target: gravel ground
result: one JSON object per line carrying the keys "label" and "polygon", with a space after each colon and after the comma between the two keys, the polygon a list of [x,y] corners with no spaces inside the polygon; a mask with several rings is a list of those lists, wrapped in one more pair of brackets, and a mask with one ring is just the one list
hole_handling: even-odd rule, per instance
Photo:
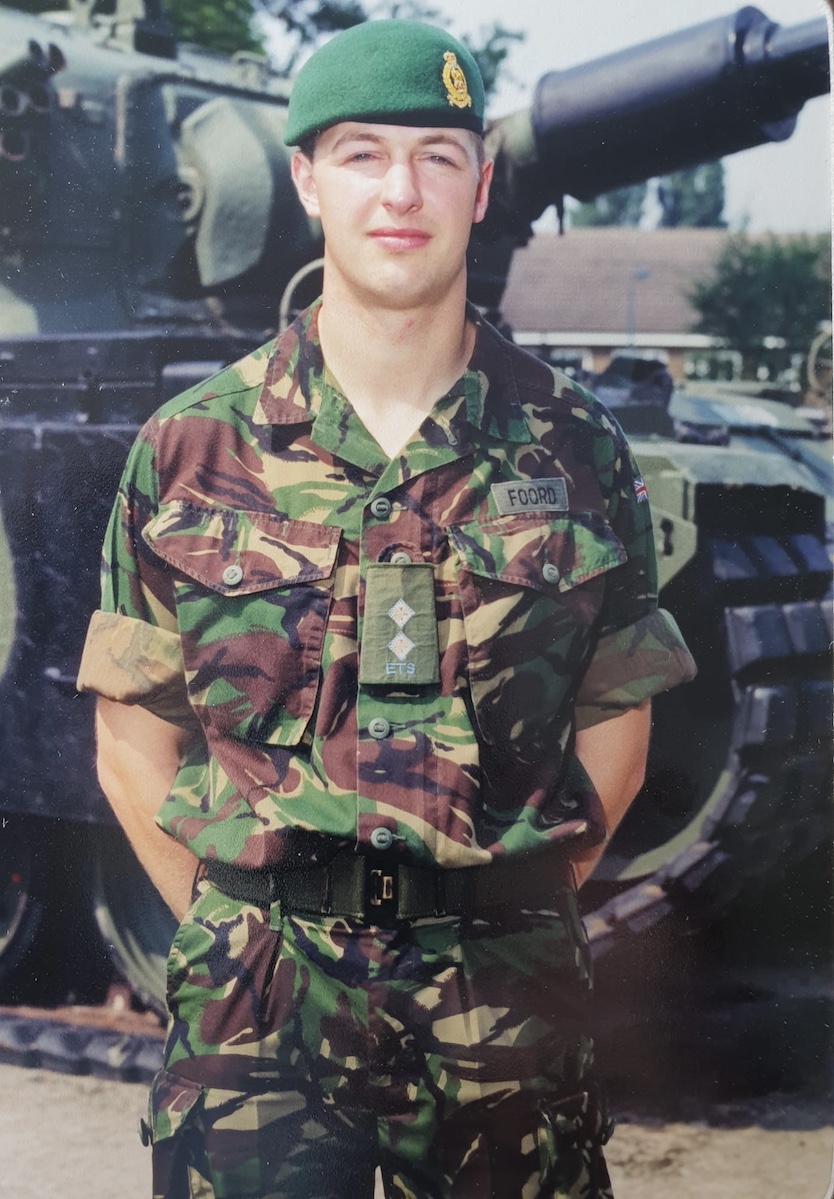
{"label": "gravel ground", "polygon": [[[720,1114],[722,1126],[653,1120],[637,1122],[622,1117],[607,1151],[617,1199],[811,1199],[823,1199],[828,1191],[834,1142],[834,1118],[819,1101],[781,1096],[756,1101],[754,1105],[726,1105]],[[137,1122],[146,1109],[146,1087],[4,1065],[0,1069],[0,1090],[5,1098],[0,1110],[0,1197],[13,1199],[150,1199],[150,1153],[139,1144]]]}

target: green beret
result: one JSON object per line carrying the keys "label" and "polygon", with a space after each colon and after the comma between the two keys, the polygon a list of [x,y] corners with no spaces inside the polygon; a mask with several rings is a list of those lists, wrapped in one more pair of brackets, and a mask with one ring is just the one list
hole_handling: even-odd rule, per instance
{"label": "green beret", "polygon": [[415,126],[467,128],[481,134],[483,129],[484,103],[483,81],[474,58],[461,44],[439,28],[419,22],[395,19],[366,22],[352,27],[327,42],[308,59],[295,79],[289,105],[285,142],[292,146],[338,122],[347,120]]}

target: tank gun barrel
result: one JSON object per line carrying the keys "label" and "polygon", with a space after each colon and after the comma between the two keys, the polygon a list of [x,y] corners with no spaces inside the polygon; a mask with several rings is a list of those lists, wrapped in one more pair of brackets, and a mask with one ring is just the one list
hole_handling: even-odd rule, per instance
{"label": "tank gun barrel", "polygon": [[776,77],[781,73],[783,87],[787,90],[793,89],[801,104],[808,98],[828,92],[830,85],[830,66],[824,18],[819,18],[796,26],[775,28],[769,47],[769,58]]}
{"label": "tank gun barrel", "polygon": [[566,194],[585,201],[599,193],[790,136],[804,102],[829,90],[828,23],[822,18],[784,29],[751,5],[734,13],[567,70],[547,73],[536,86],[529,114],[517,113],[493,126],[491,150],[510,160],[501,172],[509,185],[507,208],[528,221]]}

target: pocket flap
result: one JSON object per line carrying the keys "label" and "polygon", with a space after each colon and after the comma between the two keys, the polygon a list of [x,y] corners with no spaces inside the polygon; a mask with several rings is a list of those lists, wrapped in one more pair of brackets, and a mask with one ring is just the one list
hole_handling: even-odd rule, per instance
{"label": "pocket flap", "polygon": [[175,1136],[185,1127],[193,1113],[195,1117],[201,1109],[203,1090],[199,1085],[163,1068],[154,1077],[149,1096],[149,1115],[154,1145]]}
{"label": "pocket flap", "polygon": [[183,574],[224,595],[244,595],[284,586],[327,578],[333,571],[341,530],[310,522],[283,519],[272,513],[205,508],[177,500],[161,506],[158,514],[143,530],[144,539],[157,555]]}
{"label": "pocket flap", "polygon": [[585,512],[543,521],[538,513],[501,516],[449,528],[448,532],[465,568],[475,574],[543,591],[565,591],[625,562],[628,558],[625,549],[609,525],[595,513]]}

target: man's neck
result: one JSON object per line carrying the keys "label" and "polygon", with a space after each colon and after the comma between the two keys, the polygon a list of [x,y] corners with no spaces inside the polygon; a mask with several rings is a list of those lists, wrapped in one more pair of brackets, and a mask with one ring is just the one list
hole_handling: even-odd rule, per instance
{"label": "man's neck", "polygon": [[334,295],[325,287],[318,325],[323,355],[328,368],[363,423],[390,457],[402,448],[432,408],[463,373],[474,346],[474,327],[465,320],[465,293],[462,288],[439,305],[401,311],[364,306],[338,294]]}

